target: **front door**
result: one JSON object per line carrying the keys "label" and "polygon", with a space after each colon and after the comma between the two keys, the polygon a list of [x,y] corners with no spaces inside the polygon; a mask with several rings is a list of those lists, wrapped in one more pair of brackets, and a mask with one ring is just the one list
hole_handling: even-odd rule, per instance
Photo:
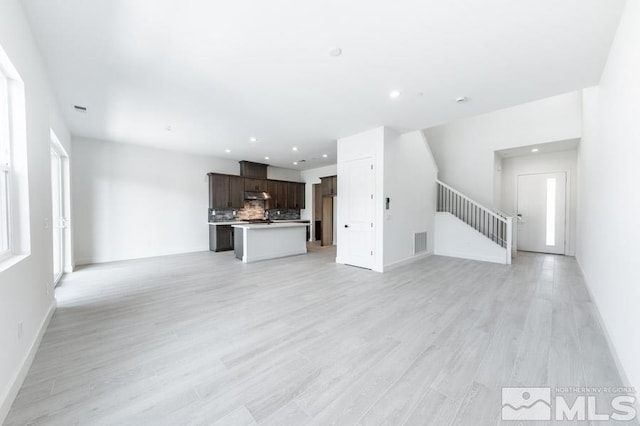
{"label": "front door", "polygon": [[[347,204],[344,208],[344,223],[337,225],[344,227],[344,239],[337,242],[343,250],[343,263],[351,265],[371,269],[374,264],[373,260],[374,240],[374,202],[373,197],[375,181],[375,175],[372,168],[373,161],[371,157],[347,162],[345,169],[344,184],[345,194],[340,193],[340,202]],[[342,180],[343,176],[338,177]]]}
{"label": "front door", "polygon": [[566,205],[566,172],[518,175],[517,190],[517,218],[518,222],[517,239],[517,246],[519,250],[547,253],[565,254],[565,227]]}

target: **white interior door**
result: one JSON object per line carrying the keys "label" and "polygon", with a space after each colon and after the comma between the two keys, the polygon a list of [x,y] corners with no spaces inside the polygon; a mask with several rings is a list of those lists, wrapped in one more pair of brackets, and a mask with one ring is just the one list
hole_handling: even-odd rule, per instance
{"label": "white interior door", "polygon": [[375,175],[372,168],[373,162],[371,158],[348,161],[345,168],[345,176],[339,176],[339,179],[344,179],[345,185],[340,188],[346,188],[346,193],[339,195],[341,203],[345,203],[344,210],[344,223],[337,225],[344,227],[342,234],[343,238],[339,243],[343,251],[342,259],[345,264],[371,269],[373,265],[374,235],[374,202],[373,197],[375,181]]}
{"label": "white interior door", "polygon": [[53,242],[53,280],[55,286],[63,274],[64,264],[64,232],[65,226],[64,213],[62,167],[62,161],[60,156],[53,148],[51,151],[51,173],[52,195],[52,220]]}
{"label": "white interior door", "polygon": [[566,186],[566,172],[553,173],[518,175],[517,190],[518,235],[517,240],[518,249],[526,251],[561,254],[565,253]]}

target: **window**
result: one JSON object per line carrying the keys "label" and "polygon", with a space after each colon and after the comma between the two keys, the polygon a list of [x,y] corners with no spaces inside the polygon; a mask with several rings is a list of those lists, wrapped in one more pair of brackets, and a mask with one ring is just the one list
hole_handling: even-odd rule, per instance
{"label": "window", "polygon": [[546,214],[546,246],[555,246],[556,242],[556,178],[547,178],[547,191]]}
{"label": "window", "polygon": [[10,202],[10,174],[11,170],[10,153],[10,122],[9,107],[10,103],[8,85],[8,81],[1,69],[0,71],[0,260],[8,257],[12,254],[11,247],[11,225]]}
{"label": "window", "polygon": [[30,254],[30,242],[27,152],[25,101],[24,83],[3,49],[0,46],[0,272]]}

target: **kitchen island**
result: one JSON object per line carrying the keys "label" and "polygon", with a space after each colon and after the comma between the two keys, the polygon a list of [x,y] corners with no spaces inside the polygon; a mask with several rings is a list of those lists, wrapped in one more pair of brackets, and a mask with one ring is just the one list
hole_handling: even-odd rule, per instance
{"label": "kitchen island", "polygon": [[306,229],[309,225],[308,223],[290,222],[281,222],[279,223],[257,223],[237,224],[231,225],[235,228],[234,241],[234,248],[236,257],[244,262],[250,262],[307,253],[306,242]]}

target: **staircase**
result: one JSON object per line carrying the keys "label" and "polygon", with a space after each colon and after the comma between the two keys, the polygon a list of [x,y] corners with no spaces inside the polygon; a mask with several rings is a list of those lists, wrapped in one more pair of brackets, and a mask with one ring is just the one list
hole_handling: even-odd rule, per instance
{"label": "staircase", "polygon": [[511,264],[512,252],[513,218],[487,208],[469,198],[440,180],[436,180],[437,184],[437,197],[436,232],[434,248],[435,254],[501,263]]}

